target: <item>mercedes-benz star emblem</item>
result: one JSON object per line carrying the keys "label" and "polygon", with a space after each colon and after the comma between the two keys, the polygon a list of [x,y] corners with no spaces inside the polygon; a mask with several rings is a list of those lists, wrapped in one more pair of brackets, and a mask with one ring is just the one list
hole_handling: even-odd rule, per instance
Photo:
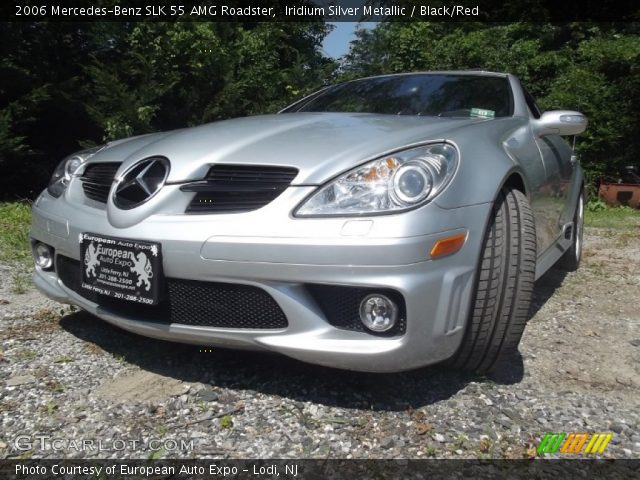
{"label": "mercedes-benz star emblem", "polygon": [[130,167],[121,177],[117,183],[113,195],[114,204],[119,208],[124,209],[132,209],[144,203],[154,196],[163,187],[169,172],[169,160],[163,157],[151,157],[142,160]]}

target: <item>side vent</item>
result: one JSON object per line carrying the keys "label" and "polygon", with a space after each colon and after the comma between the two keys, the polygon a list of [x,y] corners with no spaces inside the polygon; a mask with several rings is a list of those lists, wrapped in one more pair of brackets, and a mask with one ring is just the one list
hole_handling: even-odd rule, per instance
{"label": "side vent", "polygon": [[298,173],[297,169],[289,167],[244,165],[228,165],[221,164],[212,166],[204,180],[185,184],[179,188],[183,191],[196,193],[185,213],[236,213],[256,210],[268,204],[276,198],[287,188]]}

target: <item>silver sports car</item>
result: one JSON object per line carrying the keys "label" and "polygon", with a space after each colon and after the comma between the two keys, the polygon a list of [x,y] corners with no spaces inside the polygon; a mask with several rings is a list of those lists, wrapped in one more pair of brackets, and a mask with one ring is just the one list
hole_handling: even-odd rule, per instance
{"label": "silver sports car", "polygon": [[449,71],[380,76],[350,81],[322,89],[276,114],[228,120],[186,129],[127,138],[68,156],[58,165],[47,188],[34,203],[31,242],[36,267],[33,280],[42,293],[58,301],[74,304],[116,326],[150,337],[209,346],[260,349],[327,366],[363,371],[387,372],[405,370],[445,361],[456,367],[482,372],[516,351],[527,320],[534,280],[556,263],[575,270],[581,258],[584,195],[583,174],[570,145],[561,136],[577,135],[586,128],[587,119],[577,111],[541,111],[516,77],[509,74]]}

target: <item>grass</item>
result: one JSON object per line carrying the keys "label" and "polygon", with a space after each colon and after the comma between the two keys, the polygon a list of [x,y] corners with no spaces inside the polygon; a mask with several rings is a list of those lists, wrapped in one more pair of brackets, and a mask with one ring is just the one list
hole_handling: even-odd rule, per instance
{"label": "grass", "polygon": [[466,447],[466,443],[468,442],[468,437],[462,434],[460,434],[453,443],[454,450],[455,449],[462,449]]}
{"label": "grass", "polygon": [[11,292],[17,294],[23,294],[27,292],[31,284],[31,277],[30,272],[22,270],[15,270],[11,275]]}
{"label": "grass", "polygon": [[229,429],[233,427],[233,421],[230,415],[226,415],[222,417],[221,417],[219,421],[219,424],[220,428],[225,429]]}
{"label": "grass", "polygon": [[432,457],[436,457],[437,453],[437,451],[436,447],[432,445],[428,445],[424,450],[427,456]]}
{"label": "grass", "polygon": [[585,213],[585,224],[590,227],[620,229],[634,228],[640,228],[640,209],[635,209],[628,207],[618,207],[614,208],[595,206],[590,209],[588,204]]}
{"label": "grass", "polygon": [[158,450],[152,451],[148,454],[147,460],[150,461],[161,459],[162,457],[166,452],[165,448],[163,447]]}
{"label": "grass", "polygon": [[479,449],[481,453],[487,453],[491,450],[492,444],[491,440],[487,437],[482,437],[480,440],[479,445]]}
{"label": "grass", "polygon": [[67,355],[61,355],[54,359],[54,363],[59,363],[59,364],[71,362],[75,360],[75,358],[71,356]]}
{"label": "grass", "polygon": [[58,405],[54,402],[52,401],[48,401],[45,405],[41,406],[41,410],[49,415],[53,415],[58,409]]}
{"label": "grass", "polygon": [[36,351],[29,349],[23,349],[17,352],[16,353],[16,357],[21,360],[31,360],[35,359],[38,355]]}
{"label": "grass", "polygon": [[30,276],[32,265],[29,243],[29,232],[31,217],[31,205],[26,202],[0,202],[0,262],[17,266],[16,270],[11,275],[11,292],[17,294],[25,294],[31,285]]}
{"label": "grass", "polygon": [[0,261],[8,263],[20,263],[24,265],[30,265],[31,259],[29,244],[29,230],[31,218],[31,204],[24,202],[0,202]]}
{"label": "grass", "polygon": [[62,393],[66,390],[63,384],[55,380],[47,380],[45,384],[48,389],[52,392],[57,393]]}

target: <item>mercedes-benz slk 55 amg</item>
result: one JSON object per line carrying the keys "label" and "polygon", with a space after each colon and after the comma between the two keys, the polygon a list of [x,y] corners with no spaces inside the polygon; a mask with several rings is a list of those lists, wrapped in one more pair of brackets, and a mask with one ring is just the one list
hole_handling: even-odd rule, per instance
{"label": "mercedes-benz slk 55 amg", "polygon": [[274,114],[220,121],[192,128],[127,138],[69,155],[58,165],[47,188],[34,203],[31,242],[35,263],[34,284],[50,298],[75,305],[123,329],[156,338],[202,345],[274,351],[308,362],[352,370],[384,372],[406,370],[443,361],[460,368],[483,372],[516,351],[526,323],[534,280],[556,263],[575,270],[581,256],[584,195],[582,171],[570,144],[561,137],[577,135],[586,128],[586,118],[576,111],[541,111],[516,77],[500,73],[452,71],[400,74],[359,79],[327,87]]}

